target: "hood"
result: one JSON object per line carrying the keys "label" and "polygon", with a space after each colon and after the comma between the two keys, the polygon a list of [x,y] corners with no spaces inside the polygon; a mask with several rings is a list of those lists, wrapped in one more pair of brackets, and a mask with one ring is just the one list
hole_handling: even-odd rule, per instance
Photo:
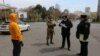
{"label": "hood", "polygon": [[11,13],[9,16],[10,22],[17,22],[16,15],[16,13]]}

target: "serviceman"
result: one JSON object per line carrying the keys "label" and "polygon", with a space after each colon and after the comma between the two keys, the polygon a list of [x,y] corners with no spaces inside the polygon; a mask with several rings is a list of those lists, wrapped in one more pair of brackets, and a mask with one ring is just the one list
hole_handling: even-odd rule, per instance
{"label": "serviceman", "polygon": [[56,25],[54,21],[52,16],[49,16],[47,22],[47,45],[49,45],[49,38],[50,40],[50,44],[54,44],[53,41],[53,35],[55,32],[54,33],[54,28]]}
{"label": "serviceman", "polygon": [[62,41],[62,46],[59,48],[62,49],[65,47],[65,41],[67,37],[67,44],[69,52],[70,50],[70,30],[73,26],[72,22],[68,19],[67,15],[66,15],[62,17],[64,18],[63,19],[59,25],[61,28]]}
{"label": "serviceman", "polygon": [[20,56],[21,50],[21,46],[23,46],[22,35],[19,25],[17,23],[17,18],[16,13],[11,13],[9,16],[10,23],[9,24],[9,30],[11,35],[11,39],[13,46],[13,56]]}
{"label": "serviceman", "polygon": [[77,27],[76,35],[77,39],[79,39],[81,46],[80,51],[81,52],[76,55],[83,56],[88,56],[88,40],[90,32],[90,24],[87,19],[87,15],[81,15],[80,20],[80,22]]}

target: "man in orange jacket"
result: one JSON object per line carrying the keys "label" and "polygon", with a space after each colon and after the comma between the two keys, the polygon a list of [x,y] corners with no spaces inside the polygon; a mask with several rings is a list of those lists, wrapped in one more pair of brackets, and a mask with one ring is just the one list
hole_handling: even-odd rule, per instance
{"label": "man in orange jacket", "polygon": [[13,56],[20,56],[21,50],[21,46],[23,46],[22,35],[19,25],[17,24],[16,13],[11,13],[9,16],[10,21],[9,26],[9,30],[11,35],[11,39],[13,44]]}

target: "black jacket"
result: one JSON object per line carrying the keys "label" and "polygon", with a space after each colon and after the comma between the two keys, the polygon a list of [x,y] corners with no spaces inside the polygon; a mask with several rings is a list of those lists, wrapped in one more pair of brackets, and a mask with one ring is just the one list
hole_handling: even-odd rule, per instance
{"label": "black jacket", "polygon": [[87,40],[89,36],[90,32],[90,23],[86,21],[81,21],[78,25],[77,27],[76,36],[79,40],[80,34],[83,34],[84,36],[84,40]]}
{"label": "black jacket", "polygon": [[61,24],[66,24],[64,25],[68,27],[67,28],[63,27],[61,28],[62,34],[65,34],[70,33],[70,28],[74,27],[73,26],[72,22],[68,19],[66,21],[62,20],[60,24],[58,25],[61,26]]}

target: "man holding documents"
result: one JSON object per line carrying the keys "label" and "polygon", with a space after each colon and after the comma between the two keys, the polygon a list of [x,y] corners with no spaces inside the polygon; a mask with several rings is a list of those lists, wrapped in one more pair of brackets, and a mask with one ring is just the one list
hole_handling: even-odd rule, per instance
{"label": "man holding documents", "polygon": [[81,46],[80,51],[81,52],[76,55],[83,56],[88,56],[88,39],[90,32],[90,24],[87,19],[87,15],[81,15],[80,20],[80,22],[77,27],[76,35],[77,39],[79,39]]}
{"label": "man holding documents", "polygon": [[67,44],[69,52],[70,50],[70,29],[71,29],[73,25],[71,21],[69,20],[67,16],[63,16],[63,19],[59,25],[61,28],[62,41],[62,46],[59,48],[62,49],[65,47],[65,41],[67,37]]}

